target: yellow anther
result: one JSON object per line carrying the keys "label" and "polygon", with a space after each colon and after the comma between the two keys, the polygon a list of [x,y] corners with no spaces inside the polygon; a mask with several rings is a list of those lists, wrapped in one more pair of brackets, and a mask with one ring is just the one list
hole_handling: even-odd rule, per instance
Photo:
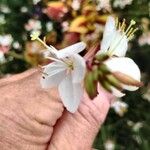
{"label": "yellow anther", "polygon": [[131,19],[130,24],[125,33],[127,36],[127,34],[130,30],[133,25],[135,25],[136,22],[133,20],[132,21]]}
{"label": "yellow anther", "polygon": [[128,39],[132,39],[134,35],[134,33],[139,29],[137,28],[133,30],[132,31],[128,36]]}
{"label": "yellow anther", "polygon": [[124,31],[126,26],[125,21],[125,20],[124,18],[121,26],[121,31],[125,32]]}
{"label": "yellow anther", "polygon": [[31,39],[31,40],[35,40],[39,38],[40,34],[40,33],[41,32],[35,31],[30,35]]}
{"label": "yellow anther", "polygon": [[133,20],[131,20],[130,24],[133,25],[135,25],[137,23]]}
{"label": "yellow anther", "polygon": [[131,34],[134,34],[138,29],[139,28],[135,28],[132,32]]}
{"label": "yellow anther", "polygon": [[135,28],[131,28],[127,34],[125,35],[128,37],[129,37],[134,29]]}
{"label": "yellow anther", "polygon": [[115,18],[115,22],[116,30],[118,28],[118,24],[119,20],[118,22],[118,17]]}

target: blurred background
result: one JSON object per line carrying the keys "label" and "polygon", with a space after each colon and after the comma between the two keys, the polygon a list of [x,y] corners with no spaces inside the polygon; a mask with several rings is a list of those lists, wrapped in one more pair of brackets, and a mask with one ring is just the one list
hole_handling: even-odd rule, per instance
{"label": "blurred background", "polygon": [[41,31],[41,38],[45,38],[47,44],[50,44],[58,48],[62,48],[82,40],[87,43],[88,47],[87,50],[97,42],[101,41],[103,31],[106,20],[109,15],[113,15],[121,19],[125,18],[128,24],[132,18],[137,22],[137,26],[139,29],[131,42],[129,42],[129,49],[127,55],[133,59],[137,63],[141,70],[142,74],[142,81],[144,82],[144,86],[135,92],[129,93],[121,99],[119,99],[113,104],[107,119],[101,130],[98,134],[93,145],[94,148],[101,150],[150,150],[150,125],[149,127],[150,119],[150,77],[150,0],[54,0],[56,1],[48,0],[0,0],[0,78],[21,72],[35,66],[45,64],[42,53],[44,50],[43,46],[38,42],[30,40],[30,34],[34,31]]}

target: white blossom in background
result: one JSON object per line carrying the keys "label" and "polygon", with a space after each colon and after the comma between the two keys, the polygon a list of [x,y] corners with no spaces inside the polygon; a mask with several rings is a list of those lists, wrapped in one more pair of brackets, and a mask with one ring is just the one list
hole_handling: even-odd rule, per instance
{"label": "white blossom in background", "polygon": [[27,24],[25,24],[25,29],[28,31],[40,31],[42,27],[41,22],[38,20],[33,19],[29,19]]}
{"label": "white blossom in background", "polygon": [[143,33],[140,37],[138,41],[140,46],[141,45],[142,46],[148,44],[146,45],[150,45],[150,31],[145,33]]}
{"label": "white blossom in background", "polygon": [[112,103],[111,108],[113,108],[116,113],[121,117],[126,113],[128,108],[128,104],[120,100],[116,100]]}
{"label": "white blossom in background", "polygon": [[122,9],[127,5],[131,5],[133,0],[115,0],[113,4],[113,7],[117,8],[115,7],[120,7]]}
{"label": "white blossom in background", "polygon": [[128,119],[127,124],[129,127],[133,127],[134,123],[133,121],[129,120]]}
{"label": "white blossom in background", "polygon": [[109,139],[110,140],[107,140],[104,144],[105,150],[114,150],[115,149],[115,145],[114,141],[113,141]]}
{"label": "white blossom in background", "polygon": [[0,35],[0,45],[3,46],[10,46],[12,43],[13,39],[11,35],[9,34],[5,35]]}
{"label": "white blossom in background", "polygon": [[24,6],[23,7],[22,6],[20,10],[23,14],[24,13],[28,12],[28,8]]}
{"label": "white blossom in background", "polygon": [[51,22],[47,22],[46,25],[46,30],[49,32],[53,30],[53,23]]}
{"label": "white blossom in background", "polygon": [[22,48],[21,47],[20,43],[17,41],[15,41],[12,46],[14,47],[12,48],[18,49]]}
{"label": "white blossom in background", "polygon": [[4,15],[0,15],[0,24],[2,24],[2,25],[6,23],[6,20]]}
{"label": "white blossom in background", "polygon": [[68,31],[69,27],[69,23],[67,21],[63,21],[65,22],[62,22],[61,26],[62,25],[63,32]]}
{"label": "white blossom in background", "polygon": [[3,13],[7,14],[11,12],[10,8],[8,6],[4,5],[0,5],[0,11]]}
{"label": "white blossom in background", "polygon": [[133,126],[132,128],[134,132],[138,132],[143,126],[143,123],[141,122],[136,122]]}
{"label": "white blossom in background", "polygon": [[33,0],[33,4],[35,5],[41,1],[42,0]]}
{"label": "white blossom in background", "polygon": [[[129,77],[138,82],[140,82],[141,76],[141,74],[139,68],[131,58],[125,57],[127,51],[128,45],[128,41],[133,37],[134,33],[137,29],[135,29],[132,27],[135,23],[135,21],[131,20],[130,24],[127,28],[124,19],[122,23],[119,23],[117,20],[115,23],[115,19],[112,17],[108,17],[108,19],[106,23],[101,44],[100,50],[98,51],[97,55],[102,54],[106,54],[110,56],[110,59],[106,60],[104,63],[112,73],[116,73],[117,74],[121,73]],[[114,96],[121,97],[125,95],[125,94],[113,87],[111,87],[112,92]],[[131,86],[123,84],[122,85],[123,89],[131,91],[134,91],[138,89],[140,87],[136,86]],[[118,56],[119,57],[114,57],[114,56]]]}
{"label": "white blossom in background", "polygon": [[53,47],[49,47],[49,52],[50,50],[53,57],[47,57],[54,61],[55,62],[53,62],[45,66],[44,67],[43,75],[41,79],[41,84],[43,88],[47,88],[58,87],[59,94],[61,98],[64,105],[69,112],[73,113],[77,110],[83,95],[83,91],[82,82],[83,82],[86,70],[86,66],[84,58],[81,57],[78,53],[84,50],[86,46],[84,42],[79,42],[63,49],[58,51]]}
{"label": "white blossom in background", "polygon": [[74,10],[79,10],[80,8],[81,2],[80,1],[82,0],[73,0],[72,3],[72,5],[71,5]]}
{"label": "white blossom in background", "polygon": [[110,0],[97,0],[98,5],[97,6],[97,10],[106,9],[104,10],[111,11],[111,5]]}
{"label": "white blossom in background", "polygon": [[0,63],[4,63],[5,62],[5,58],[4,54],[8,52],[10,49],[10,47],[12,43],[13,39],[11,35],[9,34],[7,35],[0,35]]}
{"label": "white blossom in background", "polygon": [[148,89],[148,90],[141,96],[149,102],[150,102],[150,86],[149,84]]}

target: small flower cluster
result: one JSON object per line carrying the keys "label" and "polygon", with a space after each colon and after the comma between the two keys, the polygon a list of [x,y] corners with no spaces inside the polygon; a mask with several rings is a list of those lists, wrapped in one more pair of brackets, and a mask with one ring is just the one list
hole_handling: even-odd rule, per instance
{"label": "small flower cluster", "polygon": [[125,20],[121,23],[115,22],[115,19],[112,17],[108,17],[105,28],[102,41],[100,50],[96,54],[94,53],[88,60],[78,54],[86,48],[86,44],[84,42],[80,42],[60,50],[58,50],[52,46],[49,46],[43,41],[39,38],[39,34],[40,33],[36,32],[31,35],[31,40],[37,40],[43,44],[47,49],[46,58],[51,60],[52,62],[47,65],[42,67],[43,71],[41,80],[41,84],[43,88],[50,88],[58,86],[58,90],[63,103],[67,110],[73,113],[77,110],[83,95],[84,87],[91,99],[96,97],[98,93],[97,90],[99,84],[108,91],[117,97],[121,97],[125,95],[122,91],[125,90],[133,91],[138,89],[142,84],[140,81],[141,76],[140,71],[138,67],[133,60],[125,56],[127,49],[128,40],[132,38],[134,33],[137,29],[132,28],[136,21],[132,20],[129,26],[130,27],[126,27]]}
{"label": "small flower cluster", "polygon": [[9,51],[13,40],[12,36],[8,34],[9,35],[0,35],[0,63],[3,63],[5,60],[4,54],[8,52]]}

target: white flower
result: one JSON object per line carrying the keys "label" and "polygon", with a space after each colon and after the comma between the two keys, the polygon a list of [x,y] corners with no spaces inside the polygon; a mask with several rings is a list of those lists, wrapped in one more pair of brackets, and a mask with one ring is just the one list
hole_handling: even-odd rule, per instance
{"label": "white flower", "polygon": [[123,9],[126,5],[131,5],[133,0],[115,0],[113,4],[114,7],[119,7]]}
{"label": "white flower", "polygon": [[43,88],[49,88],[58,86],[59,93],[63,103],[67,110],[73,113],[77,110],[78,107],[83,94],[82,83],[83,80],[85,75],[85,70],[86,68],[85,61],[78,53],[85,49],[85,43],[81,42],[78,43],[73,45],[65,48],[61,50],[57,51],[55,51],[53,47],[51,47],[55,53],[55,58],[50,58],[55,61],[49,64],[44,67],[43,76],[41,79],[41,84]]}
{"label": "white flower", "polygon": [[28,31],[37,31],[41,30],[42,26],[40,21],[38,20],[33,19],[29,19],[28,23],[26,24],[25,25],[25,29]]}
{"label": "white flower", "polygon": [[128,107],[127,103],[124,102],[120,100],[116,100],[116,102],[115,100],[111,106],[114,110],[119,116],[123,116],[125,112],[126,112]]}
{"label": "white flower", "polygon": [[131,20],[131,22],[128,28],[125,30],[126,27],[125,20],[123,20],[122,24],[117,22],[116,23],[114,18],[110,16],[107,21],[105,27],[103,37],[101,44],[101,46],[100,51],[96,54],[107,53],[110,55],[123,56],[125,56],[127,49],[128,40],[132,38],[134,33],[137,29],[133,29],[132,27],[135,23],[135,21]]}
{"label": "white flower", "polygon": [[114,150],[115,148],[115,143],[111,140],[107,140],[104,144],[105,150]]}
{"label": "white flower", "polygon": [[28,8],[26,6],[22,6],[24,7],[21,7],[20,11],[23,13],[24,13],[28,12]]}
{"label": "white flower", "polygon": [[81,4],[79,0],[73,0],[72,4],[72,8],[77,11],[78,9],[79,11],[80,7]]}
{"label": "white flower", "polygon": [[13,44],[13,48],[18,49],[22,48],[21,47],[20,43],[17,41],[16,40]]}
{"label": "white flower", "polygon": [[13,40],[12,36],[9,34],[7,35],[0,35],[0,45],[5,46],[10,46]]}
{"label": "white flower", "polygon": [[[104,62],[109,69],[114,73],[119,73],[119,72],[124,74],[125,75],[126,75],[139,82],[140,82],[140,80],[141,76],[140,71],[138,67],[132,59],[125,57],[113,57]],[[125,89],[131,91],[137,90],[139,87],[123,84],[122,85],[123,89]],[[121,97],[125,95],[125,94],[114,88],[112,88],[113,94],[118,97]]]}
{"label": "white flower", "polygon": [[53,30],[53,26],[52,22],[47,22],[46,25],[46,30],[49,32]]}
{"label": "white flower", "polygon": [[10,13],[11,11],[9,7],[5,5],[1,4],[0,7],[1,12],[5,13],[6,14]]}
{"label": "white flower", "polygon": [[111,11],[111,5],[110,0],[97,0],[98,4],[97,6],[97,10],[105,9],[106,10]]}
{"label": "white flower", "polygon": [[0,15],[0,24],[2,25],[6,23],[6,20],[4,15]]}
{"label": "white flower", "polygon": [[143,126],[143,123],[142,122],[138,122],[134,124],[133,128],[132,128],[134,132],[138,132]]}
{"label": "white flower", "polygon": [[41,1],[42,0],[33,0],[33,4],[35,5]]}

